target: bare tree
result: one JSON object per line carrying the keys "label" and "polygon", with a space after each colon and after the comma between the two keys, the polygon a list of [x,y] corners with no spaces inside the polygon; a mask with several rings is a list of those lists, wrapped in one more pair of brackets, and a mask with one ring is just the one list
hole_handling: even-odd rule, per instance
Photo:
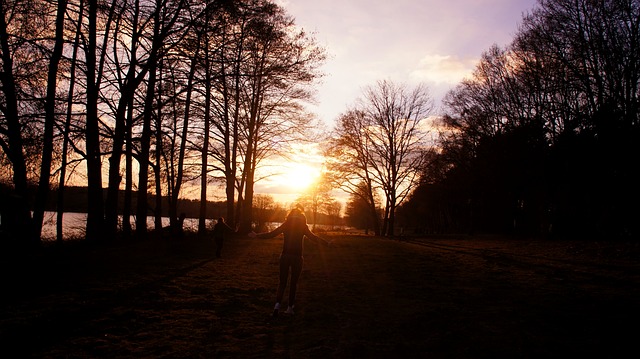
{"label": "bare tree", "polygon": [[426,129],[422,124],[432,110],[432,102],[425,86],[418,86],[410,91],[406,86],[380,80],[376,85],[365,89],[363,97],[356,105],[356,110],[350,112],[348,116],[343,117],[337,130],[334,142],[338,156],[334,156],[339,165],[333,167],[346,172],[345,183],[354,190],[363,183],[370,189],[369,200],[372,204],[373,192],[379,188],[384,195],[385,200],[382,235],[393,236],[396,207],[406,198],[416,183],[422,158],[421,151],[426,145]]}
{"label": "bare tree", "polygon": [[302,204],[303,204],[304,208],[311,209],[312,216],[311,220],[313,224],[312,229],[314,231],[318,222],[318,214],[321,213],[329,214],[325,209],[332,209],[332,205],[336,202],[331,193],[332,187],[332,183],[328,173],[323,171],[318,179],[316,179],[307,190],[297,201]]}
{"label": "bare tree", "polygon": [[254,205],[253,209],[254,213],[254,220],[255,228],[252,230],[260,231],[264,231],[266,227],[266,223],[272,220],[270,213],[275,209],[276,203],[273,196],[268,195],[256,194],[254,198]]}
{"label": "bare tree", "polygon": [[230,212],[234,202],[232,185],[237,194],[234,223],[240,220],[240,231],[249,231],[252,220],[252,206],[256,167],[268,156],[275,155],[294,138],[300,138],[310,119],[304,114],[302,104],[311,99],[312,94],[308,86],[319,76],[318,67],[325,59],[324,50],[315,44],[315,40],[295,27],[293,20],[285,14],[283,9],[271,2],[262,0],[249,1],[241,8],[240,17],[229,23],[230,28],[221,34],[221,38],[226,40],[220,48],[220,60],[220,70],[219,101],[215,108],[220,115],[214,126],[220,131],[215,136],[214,150],[226,180],[227,202]]}

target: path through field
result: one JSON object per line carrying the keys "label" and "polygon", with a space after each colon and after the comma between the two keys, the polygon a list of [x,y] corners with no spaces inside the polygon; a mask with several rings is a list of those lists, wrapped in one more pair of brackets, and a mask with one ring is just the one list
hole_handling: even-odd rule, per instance
{"label": "path through field", "polygon": [[88,246],[48,251],[21,258],[2,255],[1,278],[7,290],[0,301],[0,346],[26,357],[112,358],[119,357],[180,358],[270,358],[466,358],[639,357],[640,275],[637,245],[620,243],[514,240],[485,238],[393,240],[354,236],[335,236],[331,248],[306,245],[305,264],[299,288],[295,315],[270,318],[277,282],[277,263],[282,239],[263,240],[241,238],[228,240],[221,259],[215,259],[213,244],[206,240],[148,242],[93,248]]}

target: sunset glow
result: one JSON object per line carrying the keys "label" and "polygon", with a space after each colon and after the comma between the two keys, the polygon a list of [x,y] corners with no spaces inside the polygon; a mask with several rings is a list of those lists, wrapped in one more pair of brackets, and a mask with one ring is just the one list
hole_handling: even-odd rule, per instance
{"label": "sunset glow", "polygon": [[282,168],[282,172],[275,176],[274,182],[284,187],[289,187],[291,191],[302,193],[307,190],[318,177],[319,175],[319,169],[305,164],[294,164]]}

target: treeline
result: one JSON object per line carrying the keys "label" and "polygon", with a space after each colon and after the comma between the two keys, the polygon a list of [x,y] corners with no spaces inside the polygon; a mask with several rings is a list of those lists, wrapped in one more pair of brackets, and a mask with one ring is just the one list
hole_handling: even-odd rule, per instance
{"label": "treeline", "polygon": [[504,48],[495,46],[484,53],[472,76],[464,81],[448,94],[444,102],[446,113],[441,122],[440,138],[437,146],[426,152],[421,185],[400,211],[403,225],[421,232],[481,232],[610,238],[637,238],[639,230],[640,177],[638,173],[640,134],[639,100],[640,68],[640,1],[624,0],[543,0],[523,18],[514,40]]}
{"label": "treeline", "polygon": [[[133,235],[129,218],[136,218],[136,235],[145,237],[149,208],[159,208],[177,223],[184,186],[197,187],[200,195],[199,230],[204,231],[208,208],[208,188],[213,182],[225,189],[225,218],[245,230],[251,227],[255,175],[266,159],[287,152],[291,143],[309,137],[313,117],[306,113],[304,104],[312,98],[311,86],[320,75],[318,70],[325,58],[325,50],[317,45],[314,38],[298,28],[283,8],[269,0],[179,0],[159,1],[137,0],[12,0],[0,3],[0,180],[12,187],[11,197],[28,204],[13,213],[17,218],[11,230],[30,243],[39,243],[44,213],[52,197],[51,188],[57,188],[56,208],[60,217],[67,209],[65,187],[68,180],[87,188],[86,235],[91,240]],[[38,187],[33,201],[27,201],[30,186]],[[122,228],[118,228],[118,216],[125,214]]]}

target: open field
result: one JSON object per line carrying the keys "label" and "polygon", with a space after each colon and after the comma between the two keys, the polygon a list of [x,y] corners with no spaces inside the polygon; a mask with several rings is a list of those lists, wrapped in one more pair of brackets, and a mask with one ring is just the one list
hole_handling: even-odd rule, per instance
{"label": "open field", "polygon": [[640,265],[640,246],[636,243],[621,243],[485,238],[388,240],[369,237],[335,235],[332,247],[306,246],[305,265],[299,287],[296,315],[270,319],[277,283],[277,263],[282,239],[267,240],[240,238],[226,240],[222,259],[214,259],[214,245],[210,240],[192,238],[94,246],[78,244],[63,249],[47,248],[38,253],[18,256],[0,253],[0,277],[4,286],[0,301],[0,347],[3,353],[17,353],[18,357],[116,358],[123,357],[174,358],[267,358],[535,358],[574,357],[623,358],[640,357]]}

